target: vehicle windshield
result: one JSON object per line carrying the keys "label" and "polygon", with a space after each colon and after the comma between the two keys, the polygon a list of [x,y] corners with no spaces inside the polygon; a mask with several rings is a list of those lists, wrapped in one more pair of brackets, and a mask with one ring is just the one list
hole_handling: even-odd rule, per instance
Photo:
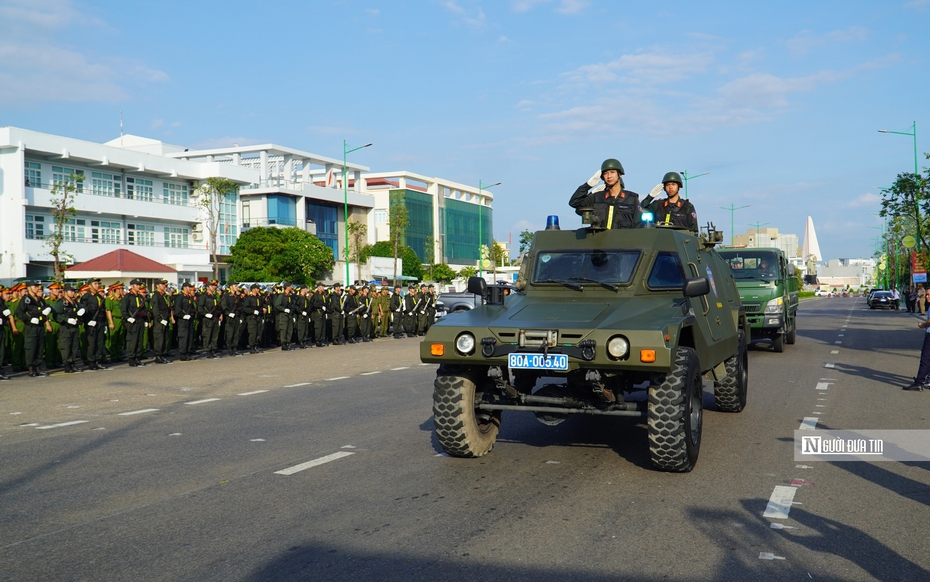
{"label": "vehicle windshield", "polygon": [[770,251],[755,251],[748,249],[739,251],[727,250],[719,251],[720,256],[729,264],[736,280],[757,280],[772,281],[780,278],[780,270],[777,254]]}
{"label": "vehicle windshield", "polygon": [[574,251],[550,251],[538,253],[534,271],[534,283],[546,282],[587,281],[605,284],[626,284],[630,282],[641,254],[639,250],[578,250]]}

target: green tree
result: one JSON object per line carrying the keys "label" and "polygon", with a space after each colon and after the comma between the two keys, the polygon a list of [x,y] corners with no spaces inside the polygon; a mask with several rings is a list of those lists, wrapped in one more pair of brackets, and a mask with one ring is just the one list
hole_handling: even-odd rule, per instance
{"label": "green tree", "polygon": [[428,265],[428,274],[429,280],[434,280],[433,268],[435,259],[435,244],[433,236],[428,236],[425,242],[424,255],[423,259],[425,264]]}
{"label": "green tree", "polygon": [[80,183],[85,177],[72,172],[64,182],[56,182],[51,189],[51,200],[53,224],[53,230],[45,239],[45,245],[49,248],[49,252],[53,259],[53,280],[62,283],[64,269],[61,263],[70,263],[74,258],[62,248],[63,243],[68,240],[67,225],[73,219],[77,212],[74,206],[74,201],[80,189]]}
{"label": "green tree", "polygon": [[477,276],[477,269],[471,266],[467,266],[462,268],[459,272],[459,277],[460,277],[466,280],[471,277]]}
{"label": "green tree", "polygon": [[357,267],[357,280],[362,281],[361,270],[361,266],[368,258],[363,258],[365,249],[369,246],[367,242],[367,225],[363,222],[354,220],[350,220],[347,225],[350,243],[350,255],[356,263]]}
{"label": "green tree", "polygon": [[440,283],[450,283],[457,277],[457,273],[447,264],[442,263],[433,265],[431,270],[432,274],[431,279]]}
{"label": "green tree", "polygon": [[[395,251],[394,243],[390,241],[382,241],[372,245],[368,246],[364,254],[365,261],[371,256],[390,258],[401,258],[403,263],[402,275],[414,278],[418,280],[423,280],[423,273],[422,266],[419,259],[414,250],[404,245]],[[397,276],[395,273],[395,282]]]}
{"label": "green tree", "polygon": [[[394,285],[398,285],[397,272],[397,261],[401,248],[404,244],[405,238],[405,232],[409,225],[409,217],[407,209],[402,201],[397,200],[391,204],[389,212],[389,240],[393,247],[394,269]],[[404,258],[404,270],[407,271],[407,260]],[[419,266],[419,257],[415,260]]]}
{"label": "green tree", "polygon": [[198,203],[204,210],[207,216],[206,221],[208,232],[208,243],[214,274],[214,278],[218,278],[219,268],[217,259],[218,251],[217,241],[222,214],[221,207],[224,202],[235,204],[235,197],[238,191],[238,185],[226,178],[210,177],[199,188],[199,194]]}
{"label": "green tree", "polygon": [[488,258],[491,263],[492,274],[496,276],[496,270],[498,266],[504,266],[506,263],[507,253],[503,246],[498,242],[493,242],[488,251]]}
{"label": "green tree", "polygon": [[523,253],[528,252],[532,244],[535,235],[536,234],[529,230],[524,230],[520,232],[519,239],[519,253]]}
{"label": "green tree", "polygon": [[315,236],[301,229],[292,227],[283,229],[256,227],[243,232],[230,250],[229,262],[232,267],[232,278],[243,281],[277,281],[286,280],[300,284],[310,284],[332,269],[335,262],[332,249]]}

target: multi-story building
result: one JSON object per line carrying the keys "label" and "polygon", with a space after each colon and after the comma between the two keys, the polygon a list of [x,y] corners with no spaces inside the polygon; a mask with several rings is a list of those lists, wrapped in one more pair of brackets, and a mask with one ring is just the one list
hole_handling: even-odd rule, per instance
{"label": "multi-story building", "polygon": [[752,229],[743,234],[734,235],[733,244],[737,246],[754,247],[771,247],[778,248],[784,252],[789,261],[799,256],[798,236],[795,234],[779,233],[778,228],[762,228],[758,229]]}
{"label": "multi-story building", "polygon": [[[169,155],[184,149],[154,140],[127,135],[102,144],[11,127],[0,127],[0,282],[8,284],[22,278],[50,279],[52,275],[52,259],[45,238],[56,229],[52,212],[55,187],[77,177],[74,204],[77,213],[67,221],[62,249],[80,263],[121,248],[127,248],[177,270],[180,280],[195,280],[213,276],[203,222],[203,209],[196,200],[198,183],[211,177],[224,177],[243,185],[255,182],[254,170],[218,163],[186,161]],[[221,243],[227,247],[234,240],[238,227],[237,203],[233,200],[221,209]]]}
{"label": "multi-story building", "polygon": [[477,264],[481,245],[493,244],[493,193],[489,190],[405,171],[368,173],[361,175],[360,192],[372,195],[374,199],[373,223],[376,241],[389,240],[389,218],[390,206],[395,203],[402,203],[407,209],[409,225],[406,231],[404,243],[416,252],[421,261],[426,262],[430,257],[428,242],[432,241],[432,262],[463,266]]}

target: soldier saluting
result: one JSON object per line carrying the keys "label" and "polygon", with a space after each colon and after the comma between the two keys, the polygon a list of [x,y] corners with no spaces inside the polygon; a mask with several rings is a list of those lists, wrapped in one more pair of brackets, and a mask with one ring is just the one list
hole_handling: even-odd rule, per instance
{"label": "soldier saluting", "polygon": [[[694,233],[698,233],[699,227],[694,207],[689,200],[679,198],[682,185],[682,177],[676,172],[668,172],[664,176],[661,184],[657,185],[642,202],[642,209],[653,212],[655,224],[674,225],[686,227]],[[662,190],[668,197],[664,199],[655,199]]]}
{"label": "soldier saluting", "polygon": [[[618,160],[612,158],[604,161],[599,172],[595,173],[589,180],[577,188],[570,200],[569,205],[573,208],[593,207],[601,226],[608,229],[625,228],[635,228],[639,222],[639,194],[624,189],[623,179],[624,171],[622,166]],[[603,179],[603,185],[597,184]]]}

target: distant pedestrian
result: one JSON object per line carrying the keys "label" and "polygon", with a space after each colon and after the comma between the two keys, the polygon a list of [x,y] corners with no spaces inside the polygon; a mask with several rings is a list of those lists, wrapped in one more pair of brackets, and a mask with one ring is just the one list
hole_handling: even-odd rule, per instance
{"label": "distant pedestrian", "polygon": [[921,351],[919,368],[917,374],[912,383],[904,388],[904,390],[911,391],[921,391],[926,388],[930,388],[928,384],[928,375],[930,375],[930,316],[927,320],[917,323],[918,327],[925,330]]}

